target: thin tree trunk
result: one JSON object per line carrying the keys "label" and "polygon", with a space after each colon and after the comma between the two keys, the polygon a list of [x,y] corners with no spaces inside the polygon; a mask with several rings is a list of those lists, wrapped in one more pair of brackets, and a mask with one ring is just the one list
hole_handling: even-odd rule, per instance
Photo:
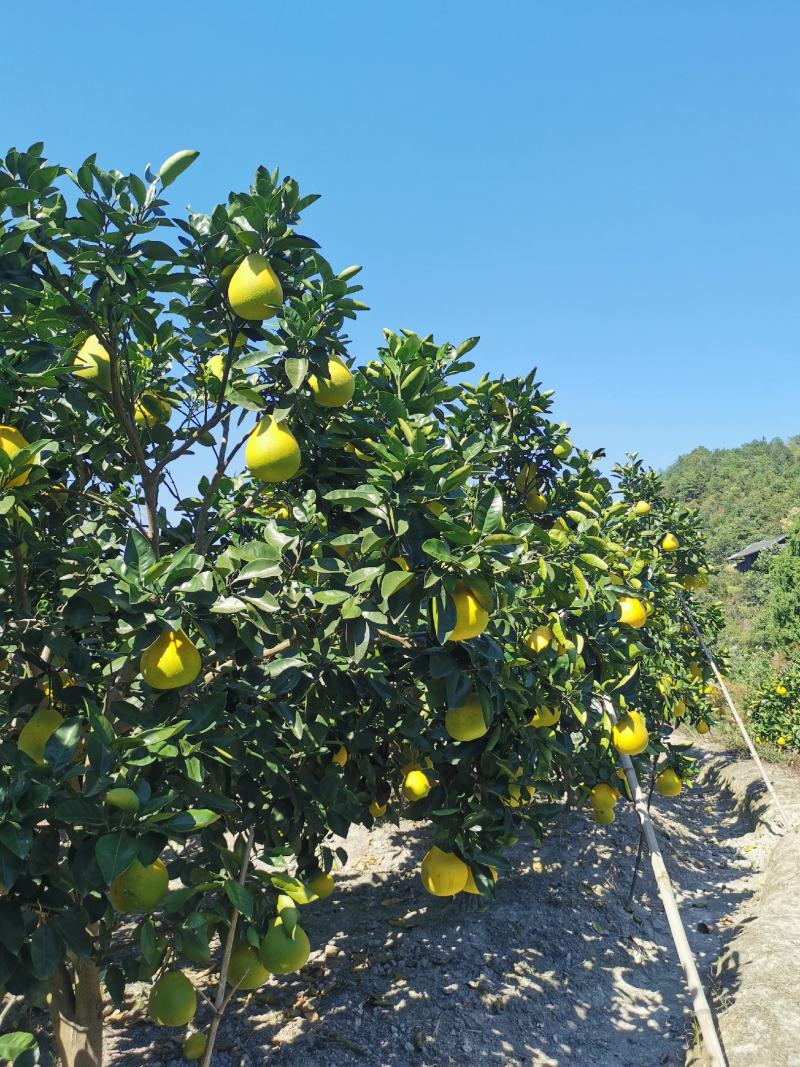
{"label": "thin tree trunk", "polygon": [[[208,1033],[206,1047],[200,1067],[211,1067],[213,1054],[219,1028],[222,1018],[235,989],[226,992],[227,979],[231,956],[235,941],[239,912],[235,907],[232,911],[226,940],[223,947],[223,952],[214,1007],[214,1011]],[[243,854],[238,882],[241,887],[245,885],[255,839],[255,827],[250,827]]]}
{"label": "thin tree trunk", "polygon": [[51,980],[48,1003],[56,1046],[63,1067],[103,1067],[103,1005],[98,972],[94,962],[89,959],[70,958],[70,966],[62,962]]}

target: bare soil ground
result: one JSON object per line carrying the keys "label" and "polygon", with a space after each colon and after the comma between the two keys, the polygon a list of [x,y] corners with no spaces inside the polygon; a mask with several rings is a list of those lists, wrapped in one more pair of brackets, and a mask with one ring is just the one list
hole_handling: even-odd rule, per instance
{"label": "bare soil ground", "polygon": [[[514,872],[500,879],[494,904],[464,895],[442,903],[423,892],[416,870],[427,845],[425,829],[413,824],[384,825],[370,835],[360,829],[348,838],[349,863],[338,876],[335,896],[304,909],[302,921],[316,949],[303,973],[271,981],[226,1016],[214,1061],[216,1067],[339,1067],[355,1063],[368,1067],[445,1067],[450,1065],[644,1067],[683,1065],[694,1044],[692,1016],[678,963],[646,860],[632,914],[624,909],[638,841],[638,824],[631,806],[620,804],[615,825],[596,828],[583,812],[568,813],[539,850],[520,842],[513,854]],[[761,900],[778,838],[768,825],[754,823],[751,764],[740,760],[726,776],[730,758],[708,750],[701,782],[672,801],[657,797],[654,809],[665,855],[699,967],[704,975],[723,956],[719,986],[723,1039],[731,1046],[730,1067],[788,1067],[796,1061],[771,1055],[763,1044],[738,1050],[747,1024],[737,1006],[759,984],[762,959],[781,935],[797,944],[800,924],[800,869],[784,873],[792,886],[781,890],[781,906],[792,910],[791,930],[766,926],[754,942],[737,941],[761,922],[767,899]],[[108,1063],[114,1067],[179,1067],[182,1033],[152,1027],[138,1008],[108,1017]],[[782,974],[768,1000],[774,1013],[794,1012],[795,1033],[800,1035],[800,1006],[789,974]],[[800,816],[800,780],[786,771],[782,789]]]}

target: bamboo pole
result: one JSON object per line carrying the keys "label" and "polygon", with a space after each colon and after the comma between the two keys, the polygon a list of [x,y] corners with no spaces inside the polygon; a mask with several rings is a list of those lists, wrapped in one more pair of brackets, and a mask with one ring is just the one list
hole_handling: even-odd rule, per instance
{"label": "bamboo pole", "polygon": [[[641,864],[644,845],[644,832],[640,829],[639,840],[636,859],[629,892],[625,905],[623,905],[626,911],[632,912],[638,874]],[[654,758],[652,763],[649,788],[647,798],[647,809],[649,814],[656,780],[657,758]]]}
{"label": "bamboo pole", "polygon": [[746,726],[735,705],[708,646],[689,607],[684,600],[683,596],[679,594],[679,598],[683,611],[695,634],[714,674],[724,696],[730,711],[738,727],[778,812],[780,819],[787,831],[790,827],[790,821],[773,786],[761,759],[756,750]]}
{"label": "bamboo pole", "polygon": [[[692,1002],[694,1013],[698,1023],[711,1067],[728,1067],[716,1028],[712,1011],[706,996],[682,920],[672,885],[655,832],[644,795],[630,757],[620,753],[617,760],[625,775],[649,852],[657,887],[667,919]],[[616,724],[617,717],[611,700],[605,696],[600,700],[612,724]]]}

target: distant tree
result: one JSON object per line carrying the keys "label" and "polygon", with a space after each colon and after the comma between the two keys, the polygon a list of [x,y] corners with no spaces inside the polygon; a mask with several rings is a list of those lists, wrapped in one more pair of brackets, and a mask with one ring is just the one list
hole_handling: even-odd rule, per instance
{"label": "distant tree", "polygon": [[794,521],[785,549],[771,557],[766,582],[766,601],[762,613],[764,642],[768,649],[781,649],[784,653],[797,652],[800,648],[800,520]]}

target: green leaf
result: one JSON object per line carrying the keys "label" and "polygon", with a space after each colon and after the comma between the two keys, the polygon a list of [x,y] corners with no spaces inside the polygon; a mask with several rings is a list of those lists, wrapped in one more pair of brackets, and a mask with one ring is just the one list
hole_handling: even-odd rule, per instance
{"label": "green leaf", "polygon": [[138,530],[133,529],[129,531],[123,558],[126,567],[134,572],[141,582],[147,570],[155,564],[156,560],[154,552],[149,542]]}
{"label": "green leaf", "polygon": [[226,597],[221,597],[211,606],[210,610],[216,614],[236,614],[246,609],[246,606],[244,601],[236,597],[230,596]]}
{"label": "green leaf", "polygon": [[21,1031],[16,1031],[11,1033],[4,1034],[0,1039],[0,1060],[13,1064],[20,1055],[26,1052],[38,1050],[38,1044],[33,1034]]}
{"label": "green leaf", "polygon": [[56,930],[52,925],[44,924],[36,929],[31,939],[30,948],[33,971],[38,979],[47,980],[64,957],[64,946]]}
{"label": "green leaf", "polygon": [[319,603],[326,605],[335,605],[343,603],[351,598],[351,594],[344,590],[322,590],[314,593],[314,599]]}
{"label": "green leaf", "polygon": [[224,886],[226,895],[233,906],[242,914],[248,918],[253,918],[254,902],[253,897],[249,890],[235,881],[227,881]]}
{"label": "green leaf", "polygon": [[92,950],[92,943],[86,929],[88,921],[88,914],[81,908],[71,912],[63,912],[55,916],[52,920],[52,924],[67,947],[74,953],[82,958],[90,957]]}
{"label": "green leaf", "polygon": [[444,541],[436,538],[429,538],[422,544],[422,550],[431,557],[440,561],[447,562],[452,560],[453,558],[448,546]]}
{"label": "green leaf", "polygon": [[9,952],[16,954],[22,946],[25,936],[24,924],[21,911],[18,905],[6,900],[0,900],[0,942]]}
{"label": "green leaf", "polygon": [[189,833],[203,828],[216,822],[220,817],[219,813],[206,809],[190,809],[175,815],[166,821],[160,823],[159,829],[184,833]]}
{"label": "green leaf", "polygon": [[44,757],[54,775],[59,775],[64,771],[73,759],[79,745],[81,736],[81,720],[77,718],[71,718],[62,723],[54,732],[47,741],[44,748]]}
{"label": "green leaf", "polygon": [[374,506],[381,502],[381,496],[378,490],[368,485],[362,485],[354,489],[343,489],[330,491],[324,495],[324,499],[340,504],[345,507],[353,509]]}
{"label": "green leaf", "polygon": [[92,620],[94,613],[91,603],[86,599],[78,594],[69,598],[64,606],[64,617],[69,626],[78,629],[85,628]]}
{"label": "green leaf", "polygon": [[101,871],[108,885],[133,862],[137,855],[138,849],[138,844],[135,838],[121,831],[104,835],[97,840],[95,847],[95,855]]}
{"label": "green leaf", "polygon": [[298,390],[305,380],[308,370],[308,358],[301,358],[289,357],[284,360],[284,370],[293,390]]}
{"label": "green leaf", "polygon": [[475,514],[475,526],[483,534],[491,534],[498,530],[501,523],[503,508],[503,498],[499,490],[493,486],[485,492],[478,503]]}
{"label": "green leaf", "polygon": [[161,165],[157,174],[161,180],[163,189],[169,185],[187,169],[199,156],[199,151],[195,150],[181,150],[168,157]]}
{"label": "green leaf", "polygon": [[280,572],[280,564],[273,558],[269,559],[265,558],[255,560],[245,565],[235,580],[247,580],[256,578],[271,577],[278,575]]}
{"label": "green leaf", "polygon": [[594,569],[604,571],[608,570],[608,565],[604,560],[595,554],[587,553],[582,553],[578,558]]}
{"label": "green leaf", "polygon": [[399,570],[387,573],[383,578],[381,584],[381,595],[385,600],[390,597],[414,578],[414,573],[406,571]]}

